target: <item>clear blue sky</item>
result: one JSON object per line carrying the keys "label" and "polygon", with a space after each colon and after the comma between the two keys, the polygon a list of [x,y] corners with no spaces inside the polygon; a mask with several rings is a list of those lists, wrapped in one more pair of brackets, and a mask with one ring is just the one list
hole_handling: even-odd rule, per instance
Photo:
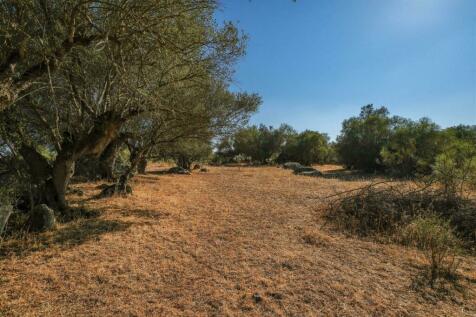
{"label": "clear blue sky", "polygon": [[333,139],[340,131],[342,120],[359,113],[360,107],[370,103],[387,106],[391,113],[415,119],[426,116],[444,127],[457,124],[476,124],[476,0],[297,0],[221,0],[221,8],[216,17],[219,22],[226,20],[232,21],[249,36],[247,54],[237,65],[234,89],[256,92],[263,97],[264,102],[258,114],[253,117],[252,122],[276,126],[283,122],[289,123],[298,130],[311,129],[328,133]]}

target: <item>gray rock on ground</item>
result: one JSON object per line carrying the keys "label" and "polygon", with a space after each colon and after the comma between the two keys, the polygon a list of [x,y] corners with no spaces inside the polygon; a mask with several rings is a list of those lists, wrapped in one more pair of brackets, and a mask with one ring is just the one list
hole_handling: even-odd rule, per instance
{"label": "gray rock on ground", "polygon": [[293,170],[298,167],[299,167],[303,166],[299,163],[297,162],[287,162],[283,164],[283,168],[286,169],[293,169]]}
{"label": "gray rock on ground", "polygon": [[296,174],[300,174],[304,172],[309,172],[318,171],[314,168],[309,166],[299,166],[294,169],[294,173]]}
{"label": "gray rock on ground", "polygon": [[56,220],[55,215],[53,210],[45,204],[41,204],[36,206],[31,213],[30,217],[28,221],[30,230],[36,232],[41,232],[50,230],[55,228],[56,224]]}
{"label": "gray rock on ground", "polygon": [[299,173],[298,175],[308,176],[315,177],[322,176],[322,173],[320,171],[316,170],[312,171],[304,171]]}
{"label": "gray rock on ground", "polygon": [[168,173],[176,174],[189,175],[190,175],[190,171],[181,167],[175,166],[177,167],[173,167],[168,170]]}

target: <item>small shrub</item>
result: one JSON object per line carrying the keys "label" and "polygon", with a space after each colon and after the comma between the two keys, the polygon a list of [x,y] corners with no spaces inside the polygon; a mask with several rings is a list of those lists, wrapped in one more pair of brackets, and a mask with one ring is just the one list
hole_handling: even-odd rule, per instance
{"label": "small shrub", "polygon": [[455,276],[456,270],[458,266],[457,256],[459,252],[461,243],[454,233],[449,221],[443,219],[437,216],[433,215],[431,216],[421,217],[417,218],[402,229],[402,236],[403,240],[406,244],[414,246],[423,251],[426,258],[429,263],[429,279],[432,287],[438,278]]}

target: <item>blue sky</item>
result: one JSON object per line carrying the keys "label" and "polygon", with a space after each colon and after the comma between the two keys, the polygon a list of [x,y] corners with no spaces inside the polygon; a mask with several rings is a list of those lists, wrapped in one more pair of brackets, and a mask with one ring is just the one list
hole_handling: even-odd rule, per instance
{"label": "blue sky", "polygon": [[311,129],[327,133],[333,138],[339,133],[342,120],[359,113],[360,107],[370,103],[387,106],[391,113],[414,119],[427,116],[443,127],[459,124],[476,124],[476,0],[297,0],[221,0],[221,9],[216,15],[217,21],[232,21],[249,36],[247,54],[237,65],[233,89],[260,93],[264,102],[258,114],[253,117],[252,122],[276,126],[283,122],[289,123],[298,130]]}

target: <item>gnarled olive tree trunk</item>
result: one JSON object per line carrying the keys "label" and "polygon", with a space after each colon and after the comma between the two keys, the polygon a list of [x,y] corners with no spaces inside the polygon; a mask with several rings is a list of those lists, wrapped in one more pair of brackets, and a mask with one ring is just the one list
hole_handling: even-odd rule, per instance
{"label": "gnarled olive tree trunk", "polygon": [[44,201],[51,207],[60,211],[67,209],[66,192],[70,180],[74,173],[75,162],[80,158],[86,155],[99,156],[110,143],[113,139],[117,138],[117,133],[121,126],[125,120],[120,118],[115,117],[109,114],[105,114],[97,119],[98,124],[87,134],[75,141],[73,137],[65,136],[61,147],[58,151],[55,161],[51,164],[31,146],[24,146],[20,152],[29,166],[29,171],[36,183],[42,187],[44,192]]}
{"label": "gnarled olive tree trunk", "polygon": [[4,230],[9,218],[13,211],[13,207],[11,205],[7,205],[3,206],[0,205],[0,235],[2,234]]}
{"label": "gnarled olive tree trunk", "polygon": [[121,134],[116,138],[112,140],[99,157],[98,164],[99,173],[101,178],[104,179],[111,180],[115,178],[114,172],[117,158],[119,151],[121,147],[124,143],[127,138],[127,134]]}

